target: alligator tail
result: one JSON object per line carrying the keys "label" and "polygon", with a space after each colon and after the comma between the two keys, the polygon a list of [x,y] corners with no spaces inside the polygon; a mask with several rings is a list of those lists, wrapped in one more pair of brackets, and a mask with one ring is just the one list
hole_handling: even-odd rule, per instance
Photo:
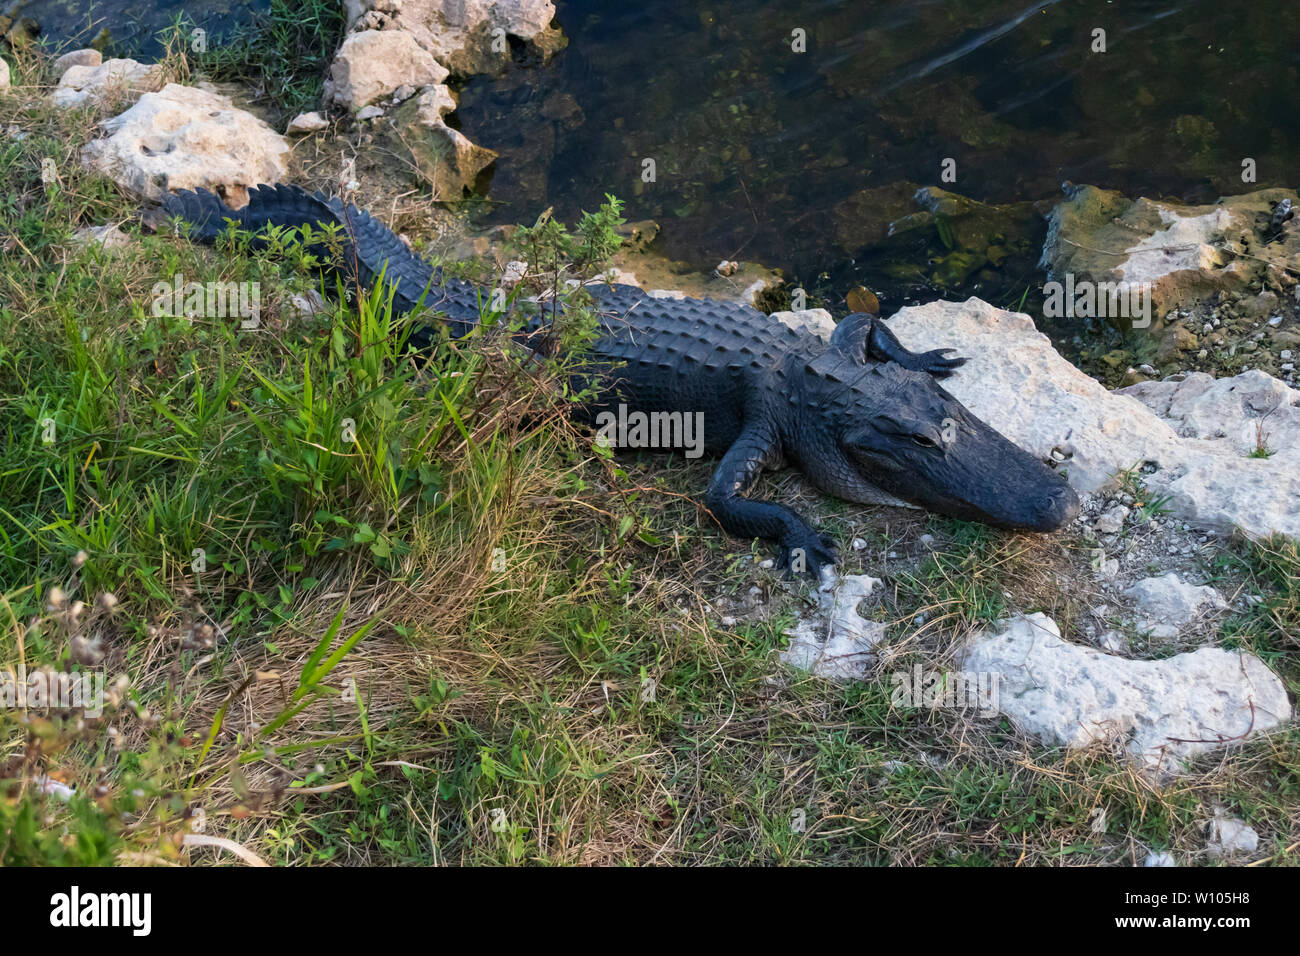
{"label": "alligator tail", "polygon": [[[443,279],[442,274],[416,255],[388,228],[354,205],[291,185],[259,186],[249,190],[250,202],[244,207],[234,211],[210,190],[183,190],[167,195],[162,202],[166,213],[190,225],[189,238],[210,244],[225,230],[228,219],[252,234],[254,246],[265,246],[264,231],[270,226],[323,228],[338,226],[344,243],[335,265],[347,278],[356,278],[368,289],[382,278],[393,287],[393,309],[404,314],[420,306],[446,315],[453,338],[465,334],[479,321],[479,292],[467,283]],[[324,262],[333,258],[322,244],[311,249]]]}

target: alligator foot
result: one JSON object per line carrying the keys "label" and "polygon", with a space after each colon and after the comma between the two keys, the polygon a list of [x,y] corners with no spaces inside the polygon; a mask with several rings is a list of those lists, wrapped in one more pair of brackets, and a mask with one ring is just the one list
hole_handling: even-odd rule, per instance
{"label": "alligator foot", "polygon": [[844,319],[836,328],[830,339],[830,346],[857,361],[871,360],[895,363],[910,370],[927,373],[937,378],[945,378],[966,362],[964,358],[950,358],[945,354],[952,349],[941,349],[920,353],[912,352],[905,347],[879,316],[867,313],[854,313]]}
{"label": "alligator foot", "polygon": [[937,378],[945,378],[951,375],[955,369],[965,364],[967,360],[964,356],[948,358],[946,354],[955,350],[949,349],[939,349],[920,353],[907,353],[905,357],[894,360],[905,367],[915,371],[925,372]]}
{"label": "alligator foot", "polygon": [[874,357],[890,361],[910,370],[927,373],[937,378],[946,378],[958,367],[965,363],[965,358],[950,358],[945,354],[954,351],[950,349],[938,349],[920,353],[912,352],[905,348],[892,331],[879,320],[875,320],[869,338],[869,351]]}
{"label": "alligator foot", "polygon": [[784,572],[787,579],[793,578],[796,574],[807,574],[815,580],[822,580],[823,569],[834,568],[838,561],[838,549],[834,541],[827,536],[819,534],[809,527],[791,533],[783,539],[776,556],[776,567]]}

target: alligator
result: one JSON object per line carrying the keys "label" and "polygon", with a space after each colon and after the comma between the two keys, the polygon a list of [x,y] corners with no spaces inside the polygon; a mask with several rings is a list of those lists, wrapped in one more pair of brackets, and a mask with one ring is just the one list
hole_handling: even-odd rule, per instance
{"label": "alligator", "polygon": [[[965,362],[945,349],[916,353],[907,350],[878,315],[857,311],[840,321],[828,341],[742,304],[705,298],[659,298],[627,284],[589,285],[600,324],[593,350],[597,370],[584,372],[597,397],[578,414],[590,422],[614,408],[643,413],[702,413],[704,451],[722,457],[704,496],[704,505],[725,531],[738,537],[776,542],[778,568],[819,577],[839,561],[835,544],[786,505],[749,497],[763,472],[793,463],[818,490],[858,504],[905,503],[938,513],[1013,530],[1056,531],[1078,513],[1079,500],[1064,478],[974,415],[938,383]],[[213,241],[230,222],[260,238],[268,227],[336,226],[343,250],[335,266],[367,288],[381,279],[391,285],[395,312],[422,310],[439,315],[453,337],[465,336],[479,321],[486,293],[468,282],[449,277],[419,258],[390,230],[353,204],[292,185],[254,187],[247,206],[234,211],[209,191],[180,191],[165,198],[164,209],[197,241]],[[540,313],[527,320],[525,333],[546,321]]]}

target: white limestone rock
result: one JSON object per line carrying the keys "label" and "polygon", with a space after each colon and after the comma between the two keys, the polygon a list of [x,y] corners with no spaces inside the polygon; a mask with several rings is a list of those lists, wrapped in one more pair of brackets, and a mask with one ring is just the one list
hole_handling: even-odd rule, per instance
{"label": "white limestone rock", "polygon": [[729,297],[748,306],[758,308],[759,297],[774,283],[767,279],[756,279],[747,286],[740,290],[738,295]]}
{"label": "white limestone rock", "polygon": [[819,308],[815,309],[774,312],[771,316],[797,331],[806,330],[827,340],[835,329],[835,323],[829,311]]}
{"label": "white limestone rock", "polygon": [[792,667],[826,678],[845,681],[863,679],[875,658],[873,648],[885,635],[885,625],[862,617],[857,610],[859,603],[870,596],[882,583],[880,579],[864,575],[850,575],[839,578],[830,573],[818,591],[819,607],[817,612],[798,621],[792,629],[785,632],[790,639],[788,646],[781,654],[782,661]]}
{"label": "white limestone rock", "polygon": [[317,288],[309,288],[303,293],[295,293],[290,296],[287,305],[287,314],[290,319],[297,320],[310,318],[328,311],[330,305]]}
{"label": "white limestone rock", "polygon": [[164,76],[162,67],[157,64],[144,64],[132,59],[111,59],[96,65],[73,65],[64,71],[51,97],[54,105],[65,108],[107,104],[119,98],[127,98],[141,92],[156,90],[162,83]]}
{"label": "white limestone rock", "polygon": [[132,242],[132,238],[121,230],[115,225],[109,225],[85,227],[77,230],[72,237],[73,244],[79,247],[96,246],[108,250],[119,249],[129,246]]}
{"label": "white limestone rock", "polygon": [[1125,520],[1129,514],[1129,508],[1121,504],[1115,504],[1096,519],[1093,526],[1095,531],[1101,534],[1116,534],[1123,530]]}
{"label": "white limestone rock", "polygon": [[1107,629],[1098,636],[1096,643],[1104,651],[1114,654],[1122,653],[1126,648],[1126,643],[1122,634],[1112,629]]}
{"label": "white limestone rock", "polygon": [[313,111],[300,114],[292,119],[288,125],[285,135],[304,135],[323,130],[329,128],[329,121],[319,112]]}
{"label": "white limestone rock", "polygon": [[93,48],[83,48],[65,53],[55,59],[52,65],[53,74],[60,79],[68,69],[73,66],[95,67],[101,65],[103,61],[101,52]]}
{"label": "white limestone rock", "polygon": [[1125,594],[1134,601],[1143,629],[1151,631],[1157,638],[1174,638],[1205,611],[1225,608],[1227,604],[1222,595],[1213,587],[1188,585],[1175,571],[1156,577],[1151,577],[1138,581],[1126,590]]}
{"label": "white limestone rock", "polygon": [[509,61],[510,48],[506,38],[515,37],[528,43],[544,57],[562,46],[563,40],[558,31],[549,27],[556,13],[552,0],[373,0],[345,0],[350,30],[381,28],[385,31],[402,31],[410,34],[441,63],[460,75],[493,72]]}
{"label": "white limestone rock", "polygon": [[440,84],[426,87],[422,90],[416,103],[416,115],[419,122],[430,126],[442,124],[446,115],[456,109],[456,102],[451,92],[447,86]]}
{"label": "white limestone rock", "polygon": [[510,260],[505,264],[500,281],[501,287],[511,288],[527,276],[528,264],[521,260]]}
{"label": "white limestone rock", "polygon": [[223,95],[169,83],[161,92],[144,94],[132,108],[102,123],[107,136],[88,143],[82,150],[82,162],[142,197],[156,200],[169,190],[207,188],[219,192],[230,206],[237,208],[247,204],[249,186],[275,183],[286,174],[287,142],[261,120],[237,108]]}
{"label": "white limestone rock", "polygon": [[1191,755],[1237,745],[1241,740],[1279,726],[1291,717],[1291,706],[1281,680],[1255,655],[1207,647],[1161,660],[1131,660],[1063,640],[1054,621],[1040,613],[1006,619],[995,630],[976,632],[964,647],[960,664],[966,672],[998,674],[998,706],[1021,730],[1048,745],[1081,748],[1112,741],[1143,768],[1164,775],[1176,774]]}
{"label": "white limestone rock", "polygon": [[620,284],[640,287],[640,281],[634,273],[615,266],[610,266],[604,272],[585,280],[569,279],[564,280],[564,285],[570,289],[574,289],[580,286],[603,286]]}
{"label": "white limestone rock", "polygon": [[10,67],[4,59],[0,57],[0,92],[10,89],[11,83]]}
{"label": "white limestone rock", "polygon": [[1209,446],[1245,457],[1261,449],[1290,458],[1300,445],[1300,392],[1259,369],[1252,369],[1229,378],[1219,379],[1202,372],[1192,372],[1180,381],[1171,380],[1143,382],[1121,389],[1120,393],[1138,399],[1171,424],[1181,437],[1200,440]]}
{"label": "white limestone rock", "polygon": [[1208,835],[1206,850],[1209,857],[1213,859],[1223,859],[1256,852],[1259,840],[1258,833],[1241,819],[1231,817],[1219,809],[1207,825]]}
{"label": "white limestone rock", "polygon": [[448,76],[448,70],[436,61],[431,53],[419,44],[413,34],[400,30],[365,30],[347,36],[335,55],[324,89],[324,100],[355,112],[406,85],[424,86],[442,83]]}

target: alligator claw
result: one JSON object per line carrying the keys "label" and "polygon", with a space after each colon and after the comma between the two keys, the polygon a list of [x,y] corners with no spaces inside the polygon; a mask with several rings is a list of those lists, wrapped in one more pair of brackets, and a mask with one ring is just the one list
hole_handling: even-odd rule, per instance
{"label": "alligator claw", "polygon": [[808,575],[819,582],[822,578],[824,568],[833,568],[838,562],[838,549],[833,539],[810,531],[807,535],[800,535],[781,544],[776,557],[776,568],[785,572],[784,577],[790,580],[796,573]]}
{"label": "alligator claw", "polygon": [[913,370],[926,372],[937,378],[945,378],[949,376],[959,367],[965,364],[967,360],[965,357],[948,358],[945,353],[955,351],[951,349],[937,349],[916,355],[916,365]]}

